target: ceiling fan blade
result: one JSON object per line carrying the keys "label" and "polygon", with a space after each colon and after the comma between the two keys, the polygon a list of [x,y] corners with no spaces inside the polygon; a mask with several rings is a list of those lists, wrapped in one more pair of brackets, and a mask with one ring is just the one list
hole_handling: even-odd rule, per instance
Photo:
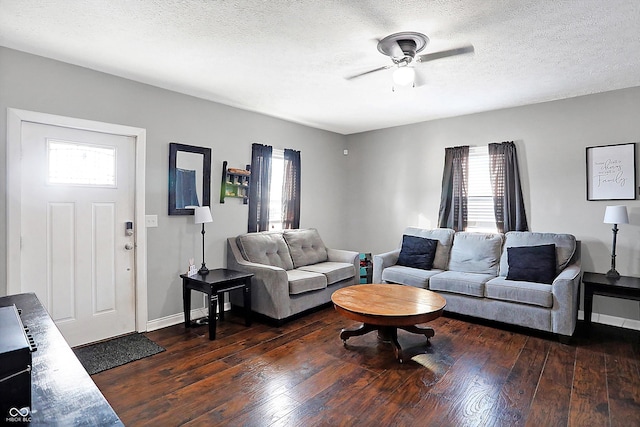
{"label": "ceiling fan blade", "polygon": [[465,46],[453,49],[421,55],[416,58],[420,62],[426,62],[448,57],[464,54],[470,53],[474,53],[474,48],[472,45]]}
{"label": "ceiling fan blade", "polygon": [[387,65],[389,66],[384,66],[361,73],[351,76],[345,77],[346,80],[351,80],[365,75],[384,70],[388,69],[393,67],[393,65]]}

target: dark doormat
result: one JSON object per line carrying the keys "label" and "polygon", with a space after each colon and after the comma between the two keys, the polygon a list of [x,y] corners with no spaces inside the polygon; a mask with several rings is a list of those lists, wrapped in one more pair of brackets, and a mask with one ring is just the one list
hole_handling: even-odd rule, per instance
{"label": "dark doormat", "polygon": [[152,341],[142,334],[136,333],[89,345],[72,349],[89,374],[91,375],[147,357],[165,351],[165,349]]}

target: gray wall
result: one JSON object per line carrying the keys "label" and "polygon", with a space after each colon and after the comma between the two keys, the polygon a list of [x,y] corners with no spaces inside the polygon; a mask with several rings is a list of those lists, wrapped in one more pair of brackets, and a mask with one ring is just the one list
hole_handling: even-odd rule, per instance
{"label": "gray wall", "polygon": [[[464,144],[477,145],[513,139],[517,143],[530,228],[534,231],[568,232],[583,241],[583,268],[587,271],[607,271],[610,261],[611,227],[602,223],[605,205],[622,203],[629,207],[631,224],[620,226],[617,269],[622,273],[640,277],[640,202],[588,202],[585,196],[585,147],[590,146],[640,141],[640,87],[553,102],[429,122],[347,136],[340,135],[233,108],[21,52],[0,47],[0,164],[6,164],[6,111],[9,107],[147,128],[146,214],[158,214],[159,227],[148,229],[148,265],[149,321],[182,312],[179,275],[185,268],[188,257],[199,259],[201,236],[191,217],[168,217],[167,212],[168,143],[176,142],[212,148],[212,211],[215,221],[207,226],[207,265],[211,268],[226,266],[224,238],[246,232],[247,208],[237,199],[218,204],[222,160],[228,160],[231,167],[243,167],[250,162],[250,146],[253,141],[302,151],[302,227],[317,227],[328,246],[377,253],[398,247],[403,229],[409,225],[436,227],[445,147]],[[638,302],[596,297],[594,311],[630,319],[640,319]],[[0,173],[0,241],[6,242],[6,175]],[[6,247],[0,244],[0,295],[6,294]],[[343,156],[342,149],[349,148],[349,156]]]}
{"label": "gray wall", "polygon": [[[206,256],[208,268],[225,267],[225,239],[247,231],[247,206],[235,198],[219,204],[220,183],[223,160],[227,160],[230,167],[244,168],[251,160],[251,143],[259,142],[279,148],[289,148],[301,151],[302,170],[301,227],[316,227],[329,247],[341,248],[346,246],[345,210],[337,208],[346,202],[346,158],[343,154],[346,138],[340,135],[237,109],[82,68],[5,48],[0,48],[0,165],[6,163],[6,108],[15,108],[145,128],[147,133],[146,176],[146,214],[158,214],[159,228],[147,228],[148,246],[148,319],[152,320],[182,312],[181,284],[178,275],[186,270],[188,258],[195,258],[198,264],[201,257],[201,240],[200,227],[193,224],[193,216],[167,216],[168,152],[170,141],[212,148],[212,213],[214,222],[206,226]],[[0,242],[0,295],[6,294],[6,175],[0,173]]]}
{"label": "gray wall", "polygon": [[[606,272],[610,268],[611,225],[602,223],[606,205],[623,204],[628,206],[631,224],[620,226],[617,249],[617,269],[622,274],[640,276],[640,201],[586,201],[585,148],[589,146],[605,145],[640,141],[640,87],[569,99],[428,122],[348,136],[348,166],[352,197],[349,219],[349,241],[361,250],[376,253],[388,251],[399,245],[403,228],[410,226],[437,227],[445,146],[476,145],[512,140],[517,146],[530,229],[534,231],[571,233],[582,241],[584,271]],[[640,319],[639,302],[597,297],[594,302],[594,312],[636,320]]]}

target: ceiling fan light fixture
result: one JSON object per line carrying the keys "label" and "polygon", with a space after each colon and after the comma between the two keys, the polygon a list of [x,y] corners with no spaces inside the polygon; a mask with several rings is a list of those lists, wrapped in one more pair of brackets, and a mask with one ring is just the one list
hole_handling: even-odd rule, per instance
{"label": "ceiling fan light fixture", "polygon": [[392,63],[388,65],[376,68],[344,78],[350,80],[373,73],[385,70],[393,69],[393,81],[396,86],[408,86],[415,87],[416,79],[416,74],[413,66],[440,59],[474,52],[473,45],[466,45],[450,49],[418,55],[426,46],[430,39],[422,33],[412,32],[398,32],[390,35],[380,40],[377,45],[378,51],[384,55],[389,57]]}
{"label": "ceiling fan light fixture", "polygon": [[413,67],[401,66],[396,69],[393,73],[393,80],[396,85],[403,86],[412,86],[415,81],[415,71]]}

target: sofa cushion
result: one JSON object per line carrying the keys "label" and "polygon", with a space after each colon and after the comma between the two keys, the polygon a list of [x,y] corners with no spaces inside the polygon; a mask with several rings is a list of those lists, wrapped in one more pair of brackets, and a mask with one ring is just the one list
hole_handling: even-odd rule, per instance
{"label": "sofa cushion", "polygon": [[574,236],[569,234],[544,233],[532,232],[516,232],[512,231],[505,234],[505,243],[500,262],[500,276],[507,277],[508,273],[508,247],[532,246],[550,244],[555,244],[556,248],[556,272],[559,273],[567,266],[573,256],[576,249],[576,241]]}
{"label": "sofa cushion", "polygon": [[317,273],[295,269],[286,271],[288,277],[289,291],[289,295],[296,295],[311,291],[323,289],[327,287],[327,279],[325,275]]}
{"label": "sofa cushion", "polygon": [[282,233],[289,248],[294,267],[295,268],[327,261],[328,257],[327,250],[316,229],[301,229],[297,230],[286,230]]}
{"label": "sofa cushion", "polygon": [[433,276],[444,271],[436,269],[427,270],[395,265],[386,268],[383,270],[381,278],[383,282],[402,284],[421,288],[428,289],[429,279]]}
{"label": "sofa cushion", "polygon": [[280,232],[259,232],[255,233],[248,233],[237,237],[236,242],[244,258],[248,261],[282,268],[286,270],[290,270],[294,268],[292,259],[290,255],[289,248]]}
{"label": "sofa cushion", "polygon": [[435,291],[441,291],[474,296],[477,297],[483,297],[485,292],[485,283],[494,278],[496,275],[451,271],[446,271],[431,277],[429,284],[429,289]]}
{"label": "sofa cushion", "polygon": [[553,301],[552,286],[538,283],[508,280],[503,277],[498,277],[486,283],[485,288],[485,297],[492,299],[528,304],[549,308],[553,306]]}
{"label": "sofa cushion", "polygon": [[449,257],[451,246],[453,242],[454,230],[446,228],[432,229],[423,229],[415,227],[406,227],[404,234],[432,239],[438,241],[432,269],[446,270],[449,263]]}
{"label": "sofa cushion", "polygon": [[300,267],[299,270],[313,272],[322,274],[326,276],[328,285],[339,282],[343,280],[351,278],[355,276],[355,272],[354,265],[349,263],[335,262],[323,262],[315,264]]}
{"label": "sofa cushion", "polygon": [[404,235],[401,250],[398,258],[397,265],[428,270],[432,269],[435,256],[435,253],[438,241],[431,239],[408,235]]}
{"label": "sofa cushion", "polygon": [[487,274],[497,276],[504,235],[496,233],[457,232],[454,237],[450,260],[448,270],[460,272]]}
{"label": "sofa cushion", "polygon": [[542,245],[507,248],[508,254],[507,256],[509,269],[507,276],[507,280],[512,280],[551,284],[556,276],[556,251],[554,243],[546,245]]}

